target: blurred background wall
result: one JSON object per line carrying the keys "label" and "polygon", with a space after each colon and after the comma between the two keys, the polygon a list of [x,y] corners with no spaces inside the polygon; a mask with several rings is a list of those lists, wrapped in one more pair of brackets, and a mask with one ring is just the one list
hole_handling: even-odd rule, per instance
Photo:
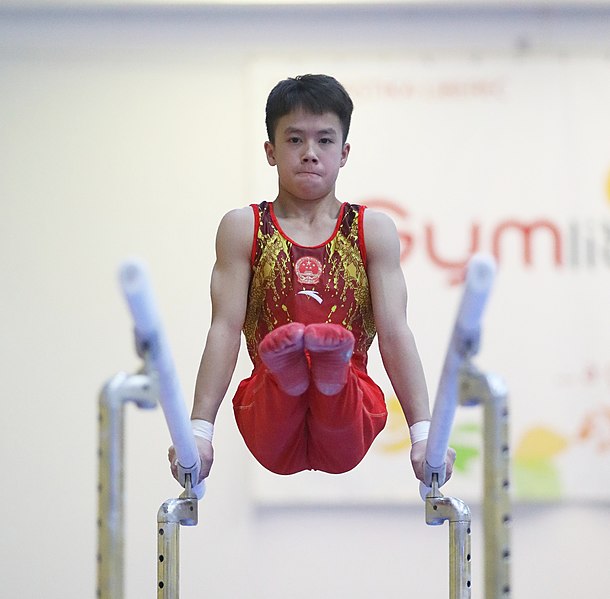
{"label": "blurred background wall", "polygon": [[[0,4],[0,217],[2,454],[5,465],[0,502],[4,516],[0,561],[3,597],[77,599],[95,594],[97,397],[102,384],[117,371],[137,369],[129,320],[116,286],[116,267],[125,256],[138,255],[150,263],[162,313],[189,404],[209,316],[208,290],[216,225],[226,210],[259,200],[249,193],[253,161],[264,164],[250,152],[253,138],[264,140],[262,105],[259,123],[252,123],[248,83],[253,63],[294,55],[305,65],[309,55],[356,59],[385,54],[428,58],[493,54],[526,58],[532,55],[592,56],[610,61],[610,3],[459,3],[447,2],[344,5],[192,5],[16,2]],[[251,491],[252,460],[239,438],[227,399],[217,421],[215,466],[196,529],[182,529],[182,591],[184,598],[239,599],[402,597],[423,591],[431,598],[447,597],[447,529],[426,527],[422,505],[260,505]],[[573,501],[516,504],[514,515],[514,598],[604,596],[610,584],[605,533],[609,518],[608,504]],[[126,425],[127,597],[152,597],[156,591],[156,512],[162,501],[178,492],[167,472],[165,456],[169,440],[160,411],[141,412],[129,405]],[[482,598],[481,511],[473,506],[474,598]],[[233,384],[249,371],[247,359],[242,355]],[[405,458],[404,478],[412,476]]]}

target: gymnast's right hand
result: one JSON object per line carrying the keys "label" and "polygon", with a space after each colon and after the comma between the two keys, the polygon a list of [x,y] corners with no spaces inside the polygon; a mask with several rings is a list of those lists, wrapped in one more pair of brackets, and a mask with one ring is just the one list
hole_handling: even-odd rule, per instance
{"label": "gymnast's right hand", "polygon": [[[194,436],[195,441],[200,459],[200,471],[197,483],[208,477],[212,466],[214,455],[213,447],[211,441],[198,436]],[[177,468],[177,460],[175,450],[173,446],[171,446],[168,451],[168,457],[170,464],[170,468],[173,476],[179,483]]]}

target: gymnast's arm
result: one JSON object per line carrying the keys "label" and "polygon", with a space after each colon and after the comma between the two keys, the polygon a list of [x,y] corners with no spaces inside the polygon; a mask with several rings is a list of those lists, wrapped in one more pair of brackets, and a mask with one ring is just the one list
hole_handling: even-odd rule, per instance
{"label": "gymnast's arm", "polygon": [[[400,244],[396,228],[392,220],[386,214],[367,209],[364,216],[364,229],[367,258],[367,270],[380,352],[384,366],[405,416],[409,426],[431,418],[428,393],[423,369],[413,334],[407,322],[407,290],[400,262]],[[424,476],[426,441],[418,441],[411,448],[411,461],[416,477],[422,481]],[[447,470],[450,475],[455,454],[452,449],[448,454]]]}
{"label": "gymnast's arm", "polygon": [[[254,220],[252,209],[248,207],[230,211],[222,219],[218,229],[216,240],[216,261],[212,271],[211,284],[212,317],[196,380],[193,406],[190,418],[205,420],[213,424],[232,377],[240,348],[241,332],[245,317],[251,270],[250,261]],[[211,442],[197,436],[195,438],[201,460],[201,469],[200,480],[208,476],[213,462],[213,448]],[[170,449],[170,462],[172,457]]]}

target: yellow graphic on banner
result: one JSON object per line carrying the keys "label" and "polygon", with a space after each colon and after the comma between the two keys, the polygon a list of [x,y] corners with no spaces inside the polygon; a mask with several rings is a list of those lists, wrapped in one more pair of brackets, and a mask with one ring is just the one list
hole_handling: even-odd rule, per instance
{"label": "yellow graphic on banner", "polygon": [[559,499],[562,494],[562,487],[559,472],[554,460],[558,454],[566,450],[569,444],[568,439],[548,428],[543,426],[530,429],[522,437],[515,451],[514,462],[515,489],[518,496],[526,497],[530,499]]}
{"label": "yellow graphic on banner", "polygon": [[[602,406],[585,414],[575,436],[566,436],[544,425],[535,426],[526,430],[519,438],[511,458],[511,467],[515,497],[528,500],[556,500],[564,497],[565,491],[557,459],[562,454],[583,443],[588,443],[597,454],[610,454],[610,406]],[[481,466],[478,462],[483,457],[481,444],[483,432],[481,424],[477,422],[455,423],[450,440],[450,445],[456,450],[457,456],[453,471],[458,474],[466,474]],[[388,418],[386,429],[378,447],[381,453],[394,454],[410,451],[411,446],[406,422],[397,398],[393,395],[387,398]]]}

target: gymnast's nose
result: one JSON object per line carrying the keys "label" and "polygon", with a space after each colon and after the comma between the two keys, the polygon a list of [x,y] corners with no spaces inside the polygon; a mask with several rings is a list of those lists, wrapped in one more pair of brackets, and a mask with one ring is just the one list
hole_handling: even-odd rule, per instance
{"label": "gymnast's nose", "polygon": [[304,150],[302,156],[302,161],[305,163],[314,163],[314,164],[318,162],[318,158],[316,153],[315,148],[313,143],[308,143],[304,145]]}

